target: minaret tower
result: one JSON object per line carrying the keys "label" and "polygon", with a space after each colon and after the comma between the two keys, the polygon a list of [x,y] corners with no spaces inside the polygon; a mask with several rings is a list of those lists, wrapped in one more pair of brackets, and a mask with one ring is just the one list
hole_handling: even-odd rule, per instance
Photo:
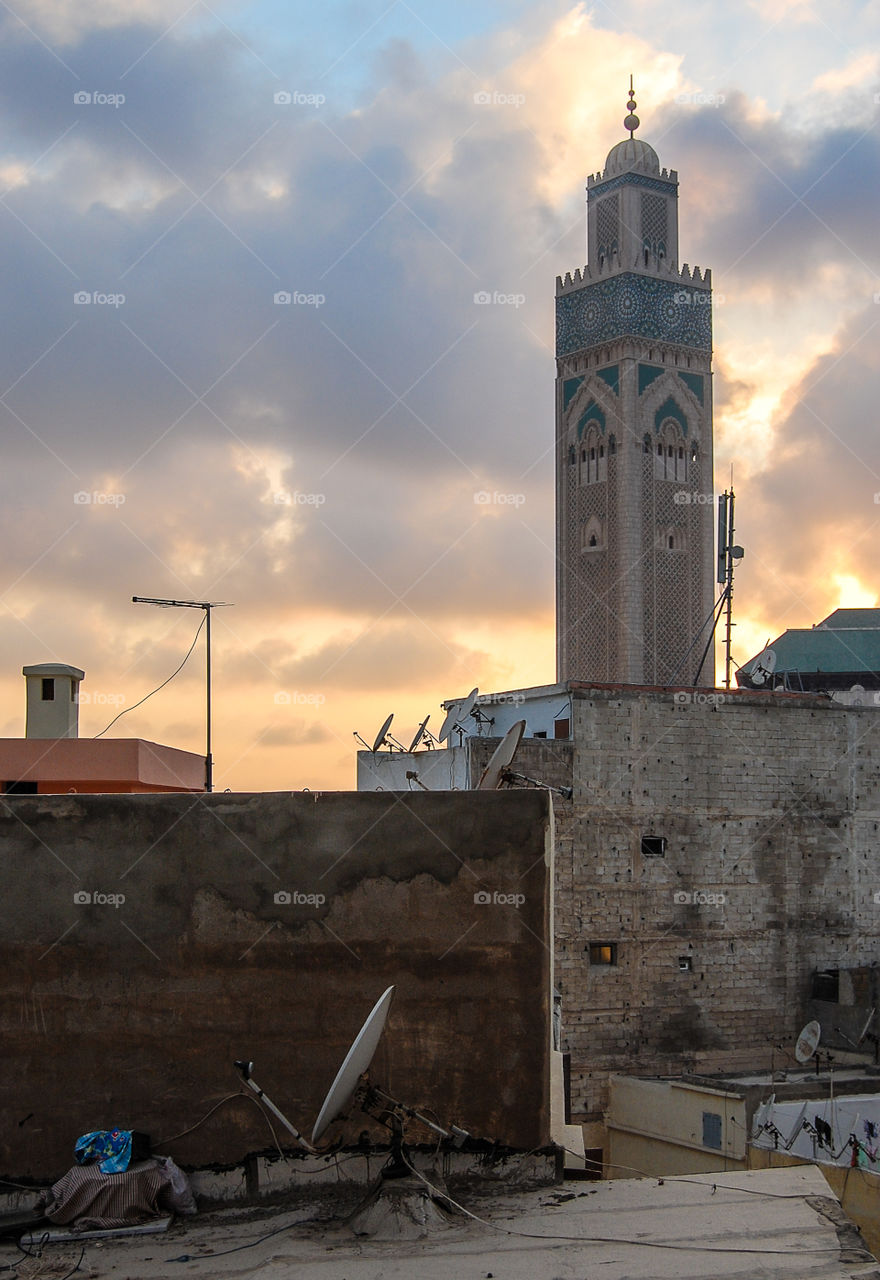
{"label": "minaret tower", "polygon": [[[587,179],[588,266],[556,280],[557,666],[558,679],[650,685],[693,684],[709,630],[697,635],[711,613],[714,596],[711,344],[711,273],[678,265],[678,172],[662,169],[653,147],[633,136],[639,124],[631,81],[625,139],[611,149],[602,172]],[[698,683],[714,683],[714,663],[710,652]]]}

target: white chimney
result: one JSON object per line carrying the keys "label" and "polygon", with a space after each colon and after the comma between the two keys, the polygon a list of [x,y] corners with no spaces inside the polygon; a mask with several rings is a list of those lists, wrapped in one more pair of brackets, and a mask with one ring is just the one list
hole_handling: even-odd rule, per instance
{"label": "white chimney", "polygon": [[22,667],[22,672],[26,679],[26,739],[78,738],[79,686],[85,675],[84,671],[70,665],[57,663],[46,663]]}

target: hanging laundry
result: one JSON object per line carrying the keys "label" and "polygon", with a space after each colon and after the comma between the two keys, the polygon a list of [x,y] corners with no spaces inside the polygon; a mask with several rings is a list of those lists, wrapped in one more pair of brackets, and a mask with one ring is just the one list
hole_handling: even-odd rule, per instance
{"label": "hanging laundry", "polygon": [[820,1146],[829,1148],[829,1150],[833,1150],[833,1134],[830,1125],[824,1120],[817,1116],[814,1119],[814,1126],[817,1136],[817,1140]]}

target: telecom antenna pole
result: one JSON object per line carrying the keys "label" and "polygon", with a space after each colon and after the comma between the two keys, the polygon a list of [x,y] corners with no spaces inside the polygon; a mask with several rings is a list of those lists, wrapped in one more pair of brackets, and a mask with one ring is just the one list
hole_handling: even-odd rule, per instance
{"label": "telecom antenna pole", "polygon": [[735,503],[735,495],[732,488],[719,496],[717,561],[718,569],[717,581],[725,586],[723,594],[726,619],[725,652],[725,688],[729,690],[731,686],[732,651],[732,631],[734,624],[732,618],[733,579],[735,563],[743,557],[744,549],[734,543],[735,521],[734,513]]}
{"label": "telecom antenna pole", "polygon": [[204,610],[206,619],[206,740],[205,763],[205,790],[210,794],[213,790],[212,721],[212,661],[211,612],[214,607],[231,607],[225,602],[213,602],[185,601],[169,599],[136,597],[132,596],[132,603],[144,603],[161,607],[199,608]]}

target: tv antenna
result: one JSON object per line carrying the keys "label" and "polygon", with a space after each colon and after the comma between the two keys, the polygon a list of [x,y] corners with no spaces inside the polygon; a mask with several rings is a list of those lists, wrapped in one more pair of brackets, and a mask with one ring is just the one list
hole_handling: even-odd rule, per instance
{"label": "tv antenna", "polygon": [[311,1138],[312,1143],[316,1143],[330,1124],[335,1119],[347,1108],[353,1097],[360,1079],[369,1069],[383,1031],[395,989],[393,985],[386,989],[372,1009],[347,1053],[326,1096],[314,1125]]}
{"label": "tv antenna", "polygon": [[148,604],[165,608],[198,608],[204,610],[206,622],[206,740],[205,763],[205,790],[210,794],[213,790],[212,723],[212,654],[211,631],[211,610],[218,607],[233,607],[225,602],[184,601],[174,599],[133,597],[131,602]]}
{"label": "tv antenna", "polygon": [[821,1027],[818,1021],[814,1020],[807,1023],[800,1032],[795,1045],[795,1057],[800,1064],[806,1064],[816,1052],[821,1038]]}
{"label": "tv antenna", "polygon": [[251,1076],[251,1072],[254,1065],[253,1061],[236,1060],[233,1065],[239,1070],[243,1081],[256,1095],[259,1100],[275,1115],[304,1149],[311,1153],[316,1155],[316,1149],[291,1123],[274,1103],[267,1096]]}
{"label": "tv antenna", "polygon": [[507,778],[507,771],[515,756],[526,727],[526,720],[519,720],[512,725],[495,749],[480,777],[475,789],[482,790],[497,790]]}
{"label": "tv antenna", "polygon": [[438,741],[442,743],[448,738],[450,733],[454,730],[458,732],[460,746],[465,732],[463,722],[472,713],[475,706],[479,691],[476,686],[466,697],[451,704],[447,709],[447,713],[438,735]]}
{"label": "tv antenna", "polygon": [[390,753],[394,751],[404,752],[405,748],[389,733],[390,726],[394,717],[394,713],[390,713],[376,735],[372,745],[368,744],[357,731],[353,731],[353,735],[370,753],[377,754],[383,746],[387,746]]}
{"label": "tv antenna", "polygon": [[762,686],[771,679],[777,665],[777,656],[773,648],[768,646],[752,662],[749,677],[753,685]]}
{"label": "tv antenna", "polygon": [[427,729],[427,725],[430,718],[429,714],[420,724],[407,750],[408,753],[414,753],[423,742],[427,750],[432,750],[436,741],[433,734]]}

